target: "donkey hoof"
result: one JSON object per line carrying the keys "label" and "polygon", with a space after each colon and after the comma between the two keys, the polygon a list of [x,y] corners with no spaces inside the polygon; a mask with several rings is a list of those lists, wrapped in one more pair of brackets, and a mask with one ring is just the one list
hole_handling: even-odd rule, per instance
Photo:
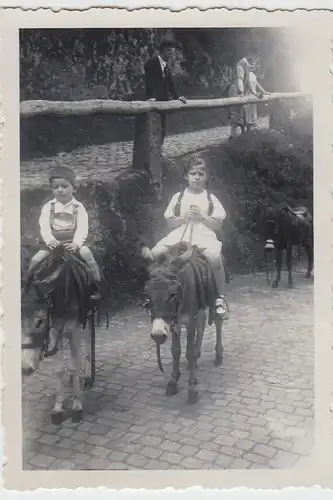
{"label": "donkey hoof", "polygon": [[293,288],[294,284],[293,282],[288,282],[288,286],[289,288]]}
{"label": "donkey hoof", "polygon": [[51,415],[51,421],[53,425],[61,425],[64,420],[64,412],[52,412]]}
{"label": "donkey hoof", "polygon": [[83,411],[82,409],[78,410],[73,410],[72,408],[71,415],[71,419],[73,423],[78,423],[82,421],[83,417]]}
{"label": "donkey hoof", "polygon": [[198,392],[195,390],[189,390],[188,393],[188,404],[196,404],[198,400]]}
{"label": "donkey hoof", "polygon": [[311,277],[311,273],[307,272],[305,275],[305,279],[310,279]]}
{"label": "donkey hoof", "polygon": [[215,358],[215,366],[221,366],[222,364],[223,359],[223,355],[221,354],[217,354]]}
{"label": "donkey hoof", "polygon": [[178,390],[177,385],[175,383],[171,382],[169,382],[167,386],[166,395],[168,396],[172,396],[176,394],[177,394]]}
{"label": "donkey hoof", "polygon": [[271,287],[274,289],[278,288],[279,284],[279,283],[275,281],[275,282],[272,283]]}

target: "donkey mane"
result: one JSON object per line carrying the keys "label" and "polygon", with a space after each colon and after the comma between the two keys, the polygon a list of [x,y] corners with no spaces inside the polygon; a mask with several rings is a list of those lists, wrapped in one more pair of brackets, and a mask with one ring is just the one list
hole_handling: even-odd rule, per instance
{"label": "donkey mane", "polygon": [[[56,252],[50,254],[35,272],[34,277],[32,281],[35,287],[40,300],[47,303],[51,301],[51,314],[60,315],[67,313],[78,314],[80,322],[83,328],[86,324],[87,314],[87,297],[86,293],[91,281],[90,273],[86,264],[78,257],[74,254],[70,254],[66,252]],[[74,305],[77,304],[77,309]]]}
{"label": "donkey mane", "polygon": [[172,246],[164,257],[160,260],[151,264],[149,268],[149,273],[150,279],[171,280],[177,279],[177,275],[186,263],[192,258],[193,252],[191,248],[188,244],[182,242],[176,244]]}

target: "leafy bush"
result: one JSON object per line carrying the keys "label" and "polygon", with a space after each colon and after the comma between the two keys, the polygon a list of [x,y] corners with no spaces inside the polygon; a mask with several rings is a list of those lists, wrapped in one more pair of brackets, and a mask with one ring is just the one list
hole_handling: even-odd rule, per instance
{"label": "leafy bush", "polygon": [[173,63],[173,70],[181,93],[188,96],[222,96],[231,79],[235,63],[250,50],[258,51],[261,61],[258,76],[269,91],[292,91],[295,83],[289,78],[288,65],[288,37],[284,34],[280,35],[278,29],[236,29],[155,29],[88,29],[20,30],[20,84],[21,100],[31,99],[72,100],[99,98],[120,99],[144,99],[143,71],[145,63],[156,49],[161,38],[166,35],[174,40],[178,46]]}
{"label": "leafy bush", "polygon": [[307,206],[313,212],[313,165],[311,143],[306,135],[296,137],[291,143],[292,127],[289,134],[273,131],[254,131],[239,137],[214,151],[206,152],[207,160],[211,167],[212,178],[211,182],[212,190],[219,198],[227,211],[228,217],[224,224],[221,237],[224,244],[224,250],[230,266],[235,270],[250,271],[262,266],[263,260],[263,248],[261,220],[262,215],[267,208],[286,203],[292,206],[299,205]]}

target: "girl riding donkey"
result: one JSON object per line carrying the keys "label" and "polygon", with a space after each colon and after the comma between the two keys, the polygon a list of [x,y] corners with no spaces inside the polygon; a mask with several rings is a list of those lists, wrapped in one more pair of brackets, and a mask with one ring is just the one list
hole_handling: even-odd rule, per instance
{"label": "girl riding donkey", "polygon": [[101,300],[100,289],[101,278],[99,268],[90,249],[84,243],[88,235],[88,216],[85,207],[73,197],[73,192],[75,184],[75,175],[73,171],[66,167],[57,167],[51,172],[49,180],[54,198],[43,206],[39,220],[40,231],[42,242],[42,247],[32,258],[30,266],[28,270],[28,282],[34,270],[50,253],[54,249],[62,245],[68,250],[72,252],[78,252],[81,257],[89,267],[94,281],[94,284],[90,292],[90,298],[95,301]]}
{"label": "girl riding donkey", "polygon": [[216,232],[220,230],[222,223],[226,216],[225,210],[216,197],[205,189],[208,178],[208,169],[204,160],[200,155],[195,155],[188,161],[185,171],[185,175],[188,185],[183,192],[177,192],[172,198],[165,212],[164,216],[172,230],[167,236],[160,240],[150,252],[144,252],[147,257],[156,260],[167,252],[170,247],[182,241],[198,247],[210,263],[215,277],[218,294],[216,301],[216,312],[223,320],[228,318],[228,307],[224,295],[225,273],[221,253],[222,243],[216,238]]}

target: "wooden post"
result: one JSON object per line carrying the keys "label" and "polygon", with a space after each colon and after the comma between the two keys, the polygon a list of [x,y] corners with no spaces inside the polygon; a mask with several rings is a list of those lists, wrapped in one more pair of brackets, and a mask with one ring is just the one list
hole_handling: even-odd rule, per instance
{"label": "wooden post", "polygon": [[134,145],[133,150],[133,160],[132,164],[134,169],[148,172],[151,178],[151,181],[158,193],[160,192],[162,187],[162,161],[161,157],[162,147],[161,122],[161,118],[159,113],[151,112],[137,115],[135,121]]}

